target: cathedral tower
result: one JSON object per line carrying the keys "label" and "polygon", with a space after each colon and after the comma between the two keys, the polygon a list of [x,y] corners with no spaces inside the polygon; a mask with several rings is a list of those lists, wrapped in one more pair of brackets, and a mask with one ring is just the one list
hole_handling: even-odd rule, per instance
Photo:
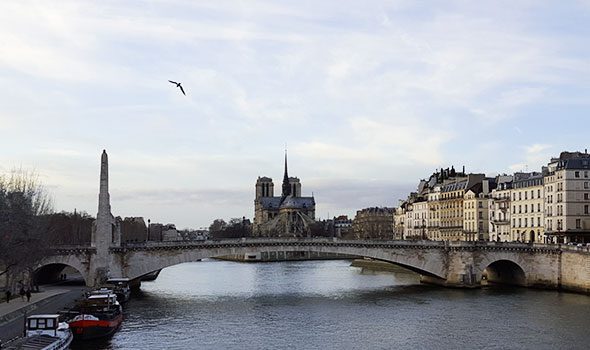
{"label": "cathedral tower", "polygon": [[284,198],[292,194],[292,188],[289,180],[287,162],[287,152],[285,149],[284,173],[284,174],[282,186],[282,197]]}

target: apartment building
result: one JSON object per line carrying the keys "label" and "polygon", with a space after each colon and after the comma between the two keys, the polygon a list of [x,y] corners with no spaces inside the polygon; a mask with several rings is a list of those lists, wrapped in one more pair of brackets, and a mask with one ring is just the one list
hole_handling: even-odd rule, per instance
{"label": "apartment building", "polygon": [[483,179],[482,182],[476,183],[465,192],[463,203],[463,236],[461,240],[468,241],[489,240],[489,205],[490,187],[495,187],[495,182],[490,179]]}
{"label": "apartment building", "polygon": [[497,185],[496,188],[491,191],[491,197],[489,203],[489,238],[491,241],[506,242],[511,240],[511,195],[513,179],[513,175],[501,175],[496,178]]}
{"label": "apartment building", "polygon": [[545,241],[544,232],[544,213],[545,209],[544,204],[544,177],[542,173],[535,172],[529,173],[515,173],[511,194],[511,228],[510,241],[537,243],[542,243]]}
{"label": "apartment building", "polygon": [[585,151],[584,153],[578,152],[562,152],[558,158],[552,158],[547,167],[547,172],[544,177],[545,207],[545,233],[548,242],[557,243],[586,243],[590,242],[590,155]]}

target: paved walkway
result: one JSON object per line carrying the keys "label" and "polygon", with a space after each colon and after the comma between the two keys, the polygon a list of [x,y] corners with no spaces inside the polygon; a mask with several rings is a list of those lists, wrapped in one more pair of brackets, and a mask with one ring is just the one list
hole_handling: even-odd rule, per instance
{"label": "paved walkway", "polygon": [[0,324],[8,322],[26,313],[29,314],[40,305],[41,305],[51,297],[65,293],[69,291],[68,289],[58,288],[49,288],[37,293],[33,293],[30,302],[24,301],[21,300],[20,296],[12,299],[7,304],[3,294],[2,303],[0,303]]}

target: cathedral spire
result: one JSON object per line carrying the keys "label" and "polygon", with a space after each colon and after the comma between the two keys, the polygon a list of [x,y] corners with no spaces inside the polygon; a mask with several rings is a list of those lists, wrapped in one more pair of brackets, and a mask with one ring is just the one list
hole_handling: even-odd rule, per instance
{"label": "cathedral spire", "polygon": [[284,175],[282,187],[282,197],[286,197],[290,195],[291,193],[291,187],[289,181],[288,171],[287,160],[287,151],[285,148],[285,156],[284,171]]}

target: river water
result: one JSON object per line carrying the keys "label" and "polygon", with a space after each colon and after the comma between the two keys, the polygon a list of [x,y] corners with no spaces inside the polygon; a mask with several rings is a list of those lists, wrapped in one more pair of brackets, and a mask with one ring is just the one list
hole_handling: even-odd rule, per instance
{"label": "river water", "polygon": [[350,266],[350,260],[259,263],[240,263],[212,260],[182,264],[163,270],[155,282],[142,282],[142,292],[126,305],[123,327],[108,341],[75,344],[72,349],[590,349],[590,296],[517,288],[490,288],[474,290],[449,289],[419,284],[418,277],[410,273],[373,272]]}

